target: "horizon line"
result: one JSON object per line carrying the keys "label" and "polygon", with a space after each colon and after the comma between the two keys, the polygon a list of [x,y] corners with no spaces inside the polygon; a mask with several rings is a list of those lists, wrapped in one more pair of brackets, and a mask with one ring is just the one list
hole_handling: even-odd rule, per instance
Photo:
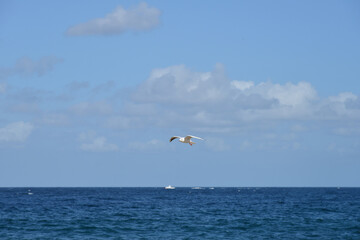
{"label": "horizon line", "polygon": [[[195,187],[206,188],[360,188],[360,186],[205,186],[196,185],[192,186],[175,186],[173,187],[180,188],[191,188]],[[166,186],[0,186],[0,188],[163,188]]]}

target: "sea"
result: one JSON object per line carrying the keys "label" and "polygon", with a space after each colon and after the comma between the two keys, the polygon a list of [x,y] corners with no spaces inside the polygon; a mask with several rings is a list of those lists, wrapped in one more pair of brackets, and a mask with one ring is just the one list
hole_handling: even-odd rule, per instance
{"label": "sea", "polygon": [[288,188],[234,187],[228,188],[216,187],[167,189],[159,188],[0,188],[0,239],[360,239],[360,188]]}

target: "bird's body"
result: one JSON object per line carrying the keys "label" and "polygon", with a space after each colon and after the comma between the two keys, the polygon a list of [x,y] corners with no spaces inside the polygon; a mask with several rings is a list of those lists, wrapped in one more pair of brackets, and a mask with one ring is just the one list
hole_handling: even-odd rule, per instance
{"label": "bird's body", "polygon": [[179,139],[179,142],[185,143],[189,143],[191,146],[196,143],[194,142],[192,142],[191,139],[194,138],[202,140],[205,140],[199,137],[189,135],[185,137],[174,136],[170,138],[170,142],[171,142],[175,139]]}

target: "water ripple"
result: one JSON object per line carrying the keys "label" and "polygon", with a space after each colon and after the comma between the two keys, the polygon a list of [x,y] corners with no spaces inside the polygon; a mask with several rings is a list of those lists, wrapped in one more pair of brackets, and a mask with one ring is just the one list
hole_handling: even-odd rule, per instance
{"label": "water ripple", "polygon": [[360,188],[221,188],[194,190],[190,188],[180,188],[170,191],[159,188],[31,188],[32,195],[27,194],[29,189],[21,188],[0,188],[0,239],[187,239],[347,239],[360,239]]}

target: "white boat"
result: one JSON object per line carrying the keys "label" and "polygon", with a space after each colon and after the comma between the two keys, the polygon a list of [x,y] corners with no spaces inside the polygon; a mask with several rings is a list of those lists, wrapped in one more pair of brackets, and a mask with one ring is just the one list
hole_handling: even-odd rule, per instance
{"label": "white boat", "polygon": [[164,188],[166,189],[175,189],[175,187],[170,185],[169,185]]}
{"label": "white boat", "polygon": [[201,187],[193,187],[192,189],[196,190],[203,189]]}

